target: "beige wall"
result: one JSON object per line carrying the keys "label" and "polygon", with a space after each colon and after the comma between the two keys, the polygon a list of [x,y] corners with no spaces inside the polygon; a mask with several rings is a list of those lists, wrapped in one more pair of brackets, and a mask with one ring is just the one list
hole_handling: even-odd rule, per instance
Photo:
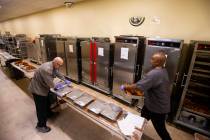
{"label": "beige wall", "polygon": [[[87,0],[75,4],[70,8],[63,7],[23,17],[18,18],[0,23],[0,31],[9,31],[14,34],[25,33],[32,37],[42,33],[58,33],[64,35],[84,37],[99,36],[111,37],[112,41],[114,35],[126,34],[150,36],[158,36],[168,38],[179,38],[183,39],[187,42],[192,39],[201,40],[210,40],[210,0]],[[129,16],[145,16],[146,18],[144,23],[138,27],[131,26],[129,23]],[[160,24],[151,23],[151,21],[154,16],[160,17]]]}

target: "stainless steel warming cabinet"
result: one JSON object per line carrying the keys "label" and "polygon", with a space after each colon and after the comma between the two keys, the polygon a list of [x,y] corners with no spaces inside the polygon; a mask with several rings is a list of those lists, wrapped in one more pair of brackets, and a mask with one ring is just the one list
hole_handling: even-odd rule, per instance
{"label": "stainless steel warming cabinet", "polygon": [[83,83],[96,89],[102,91],[102,92],[107,94],[111,94],[112,86],[112,75],[113,55],[113,46],[110,42],[109,38],[99,38],[95,37],[90,40],[81,42],[81,48],[82,68],[82,83]]}
{"label": "stainless steel warming cabinet", "polygon": [[67,60],[67,76],[72,80],[78,83],[82,82],[81,81],[81,51],[80,42],[83,41],[88,40],[88,38],[80,38],[72,37],[68,37],[66,41],[65,42],[66,62]]}
{"label": "stainless steel warming cabinet", "polygon": [[209,95],[210,88],[209,84],[210,78],[210,42],[200,41],[191,41],[191,45],[193,45],[194,49],[187,78],[186,83],[184,86],[184,88],[180,102],[180,104],[175,118],[175,122],[181,125],[204,134],[210,136],[210,93]]}
{"label": "stainless steel warming cabinet", "polygon": [[33,41],[33,43],[31,47],[28,47],[28,54],[27,52],[29,60],[35,63],[40,64],[42,63],[41,49],[40,46],[40,40],[37,36]]}
{"label": "stainless steel warming cabinet", "polygon": [[[176,87],[179,86],[178,83],[182,77],[179,66],[178,66],[181,60],[181,52],[183,45],[183,40],[176,39],[172,39],[154,38],[147,38],[146,45],[144,60],[143,66],[142,69],[142,76],[150,70],[151,70],[152,66],[151,65],[150,60],[152,56],[155,52],[161,51],[165,53],[167,58],[165,66],[167,70],[168,71],[171,88],[171,93],[168,94],[172,94],[172,89],[178,88]],[[137,107],[141,109],[143,105],[144,100],[143,97],[139,100]]]}
{"label": "stainless steel warming cabinet", "polygon": [[54,38],[56,39],[56,48],[55,52],[53,49],[51,54],[52,58],[52,59],[56,57],[61,57],[63,60],[63,64],[60,68],[60,72],[65,75],[67,75],[67,63],[65,49],[65,41],[67,40],[66,37],[58,37]]}
{"label": "stainless steel warming cabinet", "polygon": [[42,59],[42,63],[49,61],[52,61],[55,56],[57,56],[56,49],[56,39],[57,37],[61,37],[60,35],[56,34],[41,34],[40,37],[40,43],[41,53]]}
{"label": "stainless steel warming cabinet", "polygon": [[128,83],[133,83],[139,80],[141,76],[141,72],[144,55],[145,45],[145,37],[135,36],[116,36],[115,39],[114,61],[113,68],[113,97],[117,98],[131,105],[135,102],[134,101],[130,96],[126,96],[124,92],[120,90],[120,86],[123,84]]}

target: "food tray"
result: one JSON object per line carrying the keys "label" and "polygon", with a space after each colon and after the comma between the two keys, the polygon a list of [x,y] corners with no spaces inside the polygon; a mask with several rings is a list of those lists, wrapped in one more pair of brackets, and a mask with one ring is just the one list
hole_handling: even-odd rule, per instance
{"label": "food tray", "polygon": [[109,104],[107,104],[104,109],[100,114],[105,117],[113,121],[116,121],[118,116],[122,111],[122,108],[115,105],[111,103]]}
{"label": "food tray", "polygon": [[88,94],[83,94],[83,95],[76,99],[74,102],[75,103],[81,107],[83,107],[87,105],[89,103],[94,100],[94,97]]}
{"label": "food tray", "polygon": [[52,89],[52,92],[56,94],[57,96],[62,97],[63,97],[69,93],[73,91],[73,88],[68,86],[65,87],[61,89],[57,90]]}
{"label": "food tray", "polygon": [[103,101],[99,100],[96,100],[93,102],[87,107],[88,109],[89,110],[94,113],[97,114],[98,114],[102,111],[103,111],[105,107],[105,106],[108,104]]}
{"label": "food tray", "polygon": [[84,94],[84,92],[78,89],[73,89],[71,93],[67,95],[68,98],[74,101],[75,100]]}

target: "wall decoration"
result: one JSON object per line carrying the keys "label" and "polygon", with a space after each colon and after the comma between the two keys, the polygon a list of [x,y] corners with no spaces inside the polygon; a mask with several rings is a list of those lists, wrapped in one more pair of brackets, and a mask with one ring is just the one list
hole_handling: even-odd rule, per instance
{"label": "wall decoration", "polygon": [[137,17],[133,17],[129,18],[129,21],[132,26],[139,26],[144,22],[145,18],[146,17],[142,17],[136,16]]}

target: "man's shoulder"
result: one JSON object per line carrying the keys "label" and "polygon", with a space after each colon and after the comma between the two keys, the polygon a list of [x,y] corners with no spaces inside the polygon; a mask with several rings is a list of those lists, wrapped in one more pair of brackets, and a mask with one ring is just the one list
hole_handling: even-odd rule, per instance
{"label": "man's shoulder", "polygon": [[40,67],[40,69],[41,71],[52,72],[53,69],[52,64],[51,62],[47,62],[43,63]]}

